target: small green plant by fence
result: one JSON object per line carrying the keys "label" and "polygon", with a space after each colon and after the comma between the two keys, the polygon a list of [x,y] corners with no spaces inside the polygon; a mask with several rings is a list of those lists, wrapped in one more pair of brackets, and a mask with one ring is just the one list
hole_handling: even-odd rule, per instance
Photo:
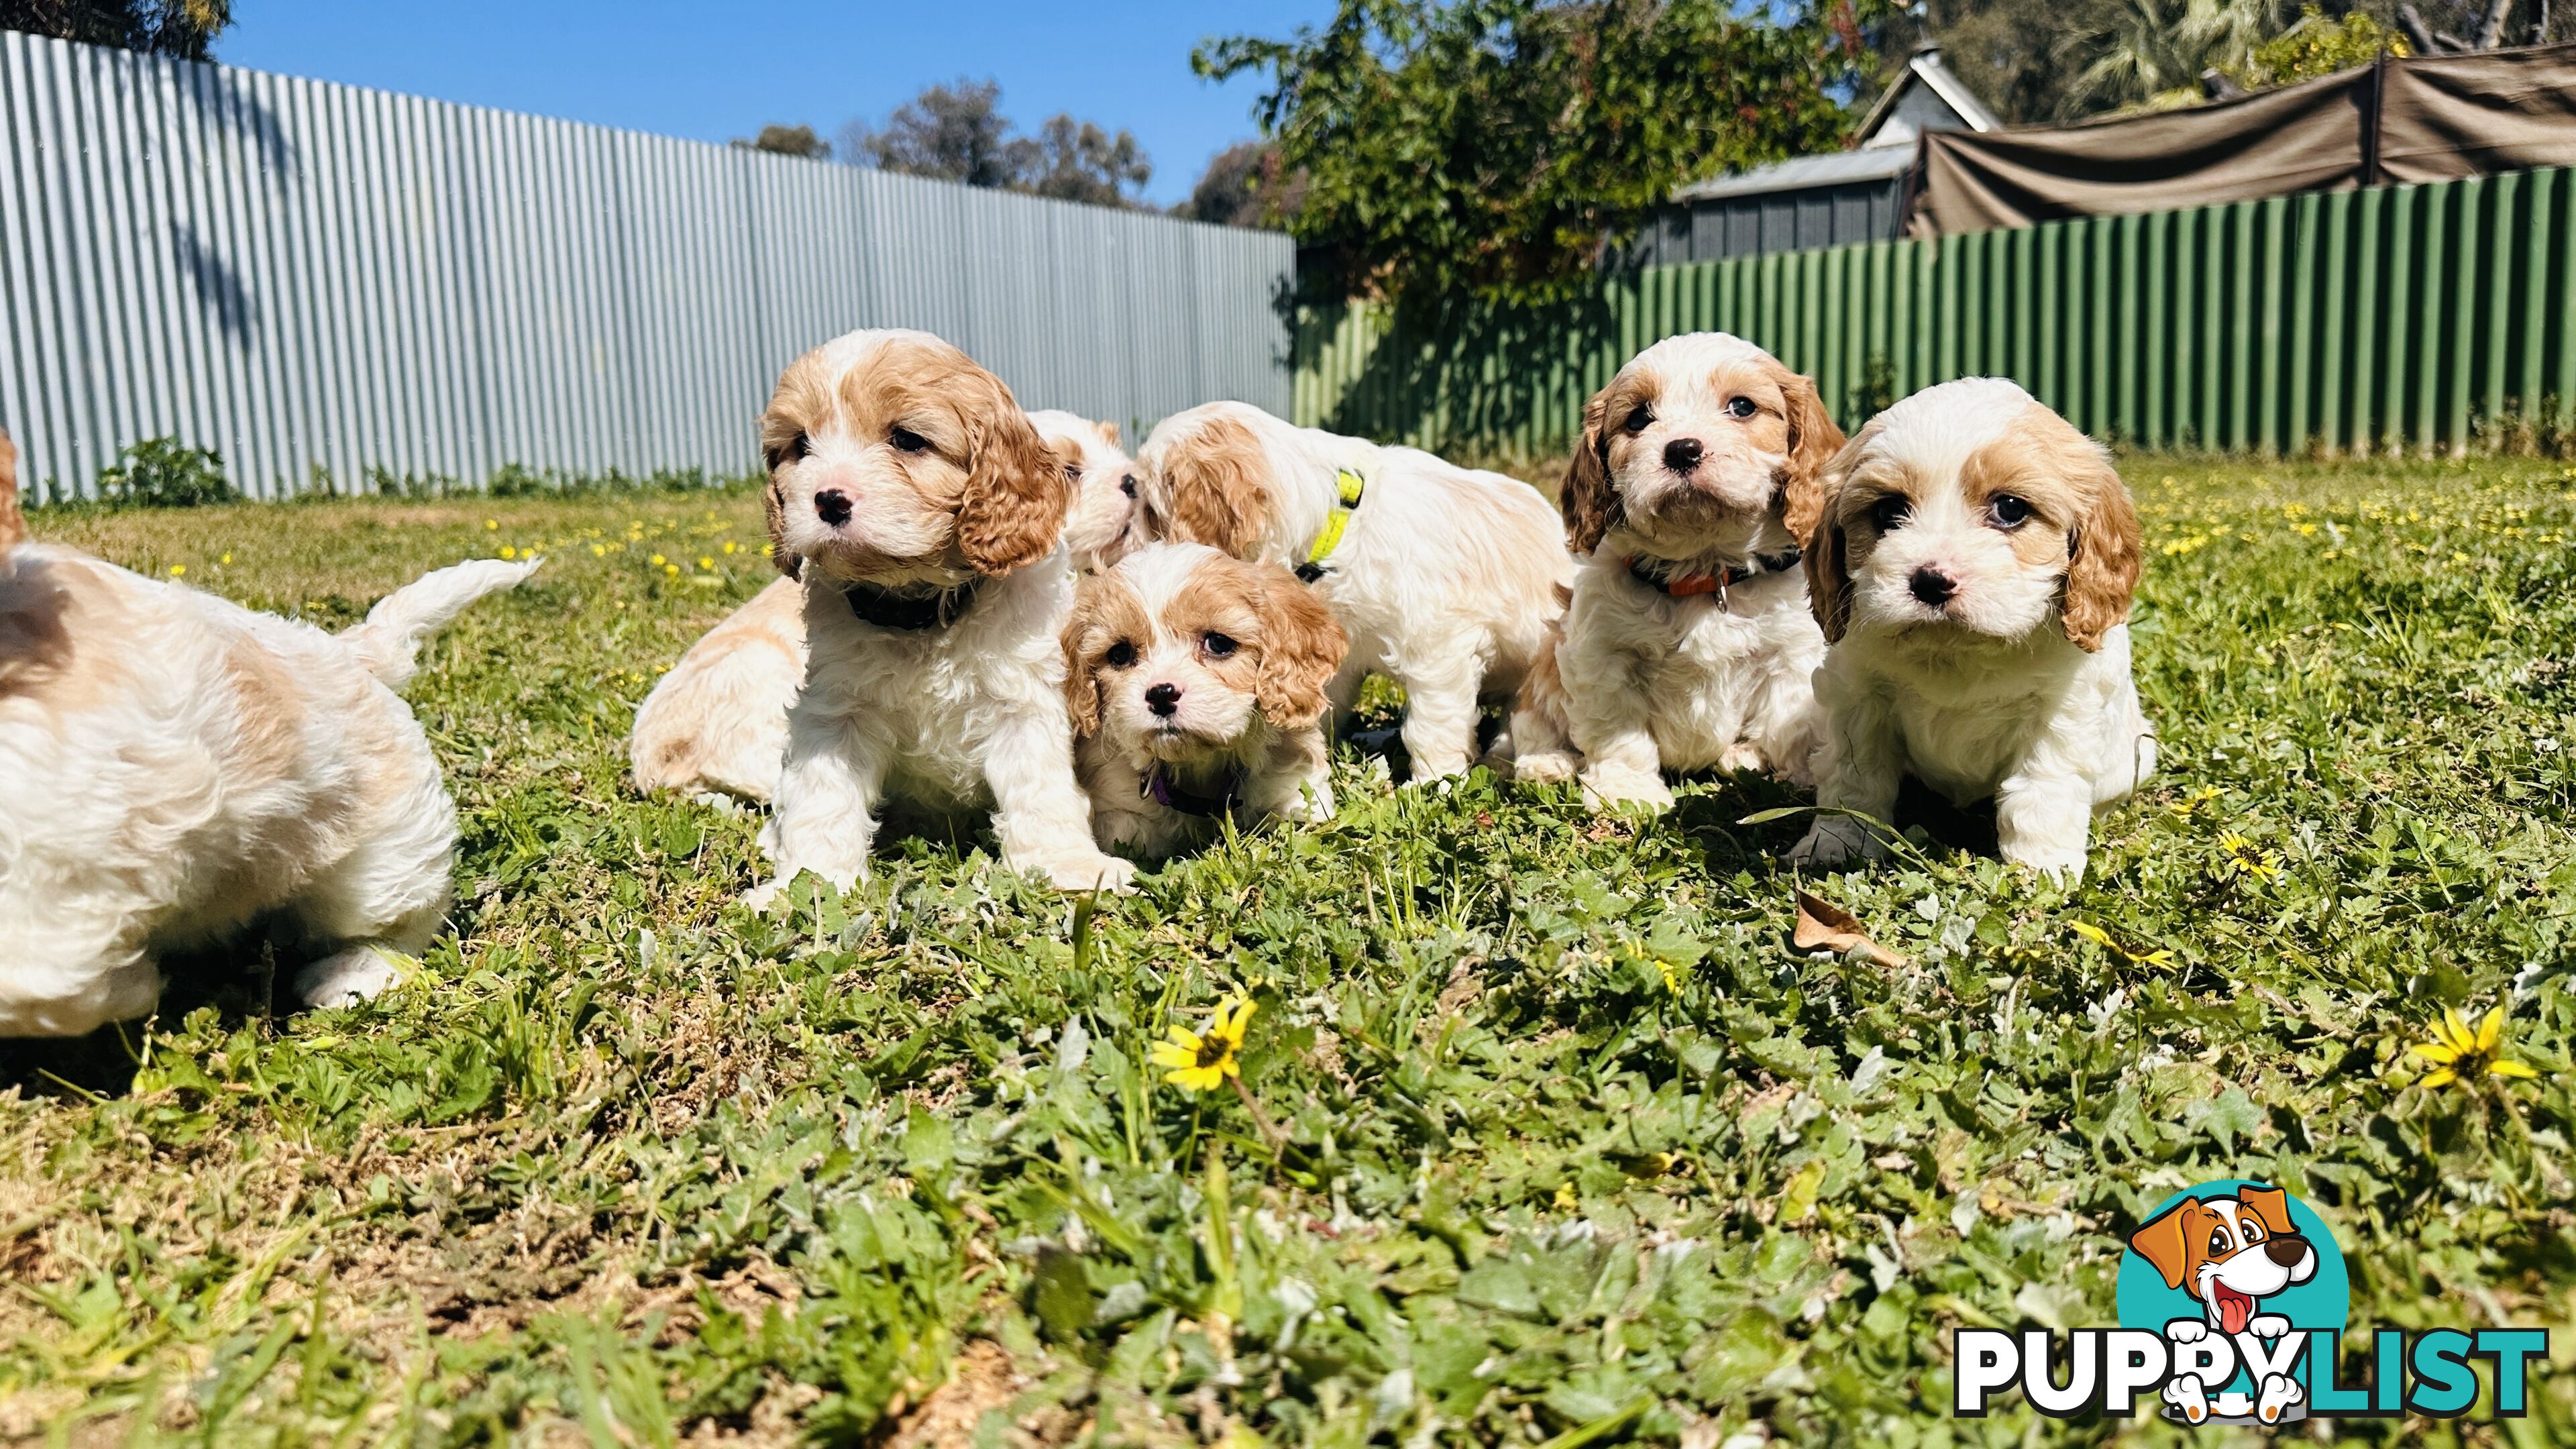
{"label": "small green plant by fence", "polygon": [[1810,375],[1847,428],[1902,394],[1961,375],[2009,375],[2094,435],[2145,448],[2267,453],[2367,454],[2560,450],[2569,438],[2576,358],[2576,172],[2554,169],[2419,186],[2387,187],[1615,273],[1573,301],[1523,308],[1458,302],[1417,316],[1363,303],[1305,310],[1296,328],[1295,410],[1301,423],[1436,448],[1530,454],[1564,447],[1579,431],[1582,403],[1643,345],[1675,333],[1714,328],[1746,336]]}

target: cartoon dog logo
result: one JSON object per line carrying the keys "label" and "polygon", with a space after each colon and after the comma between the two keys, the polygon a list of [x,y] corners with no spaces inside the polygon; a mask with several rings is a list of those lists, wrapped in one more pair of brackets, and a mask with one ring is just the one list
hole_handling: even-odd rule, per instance
{"label": "cartoon dog logo", "polygon": [[[2286,1316],[2260,1311],[2261,1301],[2316,1276],[2319,1254],[2292,1222],[2285,1191],[2247,1186],[2228,1196],[2181,1200],[2137,1229],[2128,1244],[2161,1274],[2167,1288],[2187,1290],[2204,1309],[2204,1317],[2175,1319],[2165,1324],[2165,1337],[2177,1346],[2192,1344],[2214,1330],[2232,1339],[2245,1334],[2275,1341],[2292,1329]],[[2178,1372],[2166,1383],[2163,1396],[2188,1423],[2198,1425],[2215,1413],[2240,1418],[2249,1409],[2263,1424],[2274,1424],[2304,1396],[2299,1382],[2286,1373],[2265,1373],[2249,1404],[2241,1393],[2223,1394],[2213,1406],[2211,1386],[2194,1374]]]}

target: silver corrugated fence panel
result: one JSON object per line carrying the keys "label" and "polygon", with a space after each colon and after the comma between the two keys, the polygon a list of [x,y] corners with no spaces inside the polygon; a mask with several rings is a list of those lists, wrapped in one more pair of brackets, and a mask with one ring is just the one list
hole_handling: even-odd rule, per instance
{"label": "silver corrugated fence panel", "polygon": [[1290,406],[1289,335],[1273,304],[1294,263],[1289,239],[224,67],[159,59],[0,31],[0,421],[20,442],[29,487],[84,492],[128,444],[165,435],[221,452],[232,480],[253,495],[364,487],[379,474],[478,485],[504,464],[588,473],[756,467],[755,420],[777,370],[803,350],[856,327],[909,326],[942,334],[1002,376],[1028,408],[1060,407],[1134,428],[1201,401],[1237,397],[1285,414]]}

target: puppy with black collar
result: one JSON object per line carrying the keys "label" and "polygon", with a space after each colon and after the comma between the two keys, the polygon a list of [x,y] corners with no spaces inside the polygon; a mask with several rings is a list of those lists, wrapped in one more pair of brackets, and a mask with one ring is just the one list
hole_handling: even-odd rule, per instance
{"label": "puppy with black collar", "polygon": [[865,875],[880,803],[891,794],[935,808],[990,806],[1005,862],[1066,889],[1123,888],[1135,869],[1093,844],[1088,801],[1074,774],[1058,632],[1072,604],[1072,577],[1062,542],[1071,485],[1066,473],[1003,382],[950,344],[922,332],[857,331],[804,355],[783,372],[760,427],[771,479],[767,502],[775,562],[805,585],[806,680],[788,716],[786,753],[763,842],[776,874],[752,896],[762,906],[804,869],[843,889]]}
{"label": "puppy with black collar", "polygon": [[1720,332],[1672,337],[1638,354],[1586,405],[1583,438],[1568,468],[1560,502],[1578,564],[1567,611],[1522,692],[1512,721],[1516,777],[1549,782],[1577,774],[1595,803],[1670,806],[1664,771],[1754,769],[1806,784],[1820,721],[1811,680],[1826,643],[1808,607],[1800,546],[1821,505],[1820,470],[1844,443],[1811,382],[1753,344]]}

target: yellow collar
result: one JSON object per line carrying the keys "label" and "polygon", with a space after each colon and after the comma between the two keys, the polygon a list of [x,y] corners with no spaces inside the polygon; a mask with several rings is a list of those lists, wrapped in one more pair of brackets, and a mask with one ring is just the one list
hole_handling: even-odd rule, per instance
{"label": "yellow collar", "polygon": [[1326,560],[1335,552],[1345,533],[1350,519],[1365,494],[1367,480],[1354,468],[1343,466],[1336,469],[1336,503],[1310,549],[1306,561],[1297,570],[1299,577],[1311,583],[1322,576]]}

